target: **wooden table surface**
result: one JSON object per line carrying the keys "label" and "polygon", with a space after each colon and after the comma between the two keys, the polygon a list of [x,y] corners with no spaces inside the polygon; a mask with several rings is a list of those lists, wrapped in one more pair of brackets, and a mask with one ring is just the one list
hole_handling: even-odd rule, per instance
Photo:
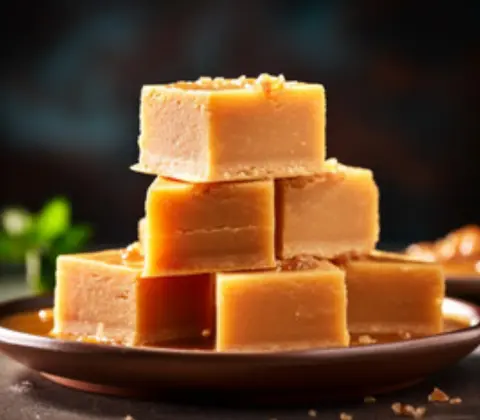
{"label": "wooden table surface", "polygon": [[[354,420],[396,419],[390,407],[395,402],[407,403],[416,406],[422,405],[427,407],[426,419],[480,420],[480,347],[476,352],[456,365],[427,379],[423,382],[409,389],[378,397],[375,404],[367,404],[362,401],[353,401],[331,404],[320,404],[286,409],[277,407],[263,408],[248,407],[241,403],[240,395],[238,407],[203,406],[155,401],[142,401],[82,393],[59,386],[0,354],[0,420],[88,420],[113,419],[126,420],[129,416],[136,420],[176,419],[183,420],[223,419],[228,420],[289,420],[311,420],[315,418],[329,420],[338,420],[342,412],[352,415]],[[0,279],[0,300],[9,299],[27,294],[26,286],[18,278]],[[463,401],[461,405],[437,404],[427,403],[427,397],[435,385],[453,396],[461,397]]]}

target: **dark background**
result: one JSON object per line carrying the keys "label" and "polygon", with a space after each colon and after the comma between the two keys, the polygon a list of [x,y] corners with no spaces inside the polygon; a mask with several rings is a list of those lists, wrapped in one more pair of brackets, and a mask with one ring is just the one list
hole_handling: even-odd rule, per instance
{"label": "dark background", "polygon": [[322,82],[328,90],[328,155],[349,164],[372,167],[381,190],[382,241],[401,243],[438,237],[466,223],[480,223],[479,187],[480,129],[480,56],[479,52],[480,2],[409,2],[279,1],[270,0],[214,1],[49,1],[37,2],[13,1],[4,6],[1,14],[0,143],[0,207],[17,203],[36,211],[47,198],[61,193],[72,199],[75,221],[89,222],[95,227],[97,244],[125,244],[135,239],[137,219],[143,214],[143,198],[151,178],[128,170],[137,157],[139,91],[142,85],[196,78],[201,75],[235,77],[243,74],[255,76],[262,72],[282,73],[289,79]]}

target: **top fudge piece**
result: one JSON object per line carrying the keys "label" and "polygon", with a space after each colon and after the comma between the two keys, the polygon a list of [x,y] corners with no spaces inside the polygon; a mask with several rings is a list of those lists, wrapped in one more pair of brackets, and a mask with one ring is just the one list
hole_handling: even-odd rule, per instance
{"label": "top fudge piece", "polygon": [[264,74],[255,79],[242,76],[237,79],[201,78],[194,82],[178,82],[173,84],[144,86],[142,90],[140,111],[139,162],[131,168],[140,172],[160,175],[190,182],[210,182],[253,179],[268,177],[291,177],[319,172],[325,159],[325,91],[323,85],[286,81],[283,76],[275,77]]}
{"label": "top fudge piece", "polygon": [[324,163],[324,173],[313,176],[276,180],[276,245],[277,253],[280,258],[289,258],[299,255],[308,254],[323,258],[334,258],[342,256],[368,253],[374,248],[379,236],[379,193],[372,172],[367,169],[352,167],[340,164],[333,158]]}

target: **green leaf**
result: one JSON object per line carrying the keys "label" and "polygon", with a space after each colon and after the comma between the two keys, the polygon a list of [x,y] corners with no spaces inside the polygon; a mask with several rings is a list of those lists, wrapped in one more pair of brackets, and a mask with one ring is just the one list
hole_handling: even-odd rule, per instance
{"label": "green leaf", "polygon": [[70,225],[71,209],[68,200],[62,197],[58,197],[53,199],[44,206],[37,218],[36,223],[36,238],[39,244],[43,244],[48,243],[58,237],[68,229]]}
{"label": "green leaf", "polygon": [[75,225],[72,226],[52,244],[51,252],[56,255],[68,253],[72,253],[77,252],[82,250],[88,242],[92,236],[92,230],[90,226],[86,225]]}
{"label": "green leaf", "polygon": [[31,250],[25,254],[25,261],[26,277],[28,286],[36,293],[40,293],[41,283],[41,258],[38,250]]}
{"label": "green leaf", "polygon": [[23,209],[19,208],[9,208],[4,210],[1,214],[1,225],[6,234],[10,236],[25,236],[30,230],[32,226],[33,219],[31,214],[27,211]]}
{"label": "green leaf", "polygon": [[34,290],[37,294],[49,293],[53,292],[55,288],[56,280],[56,261],[51,261],[43,257],[41,263],[42,264],[41,268],[41,272],[40,276],[39,281]]}
{"label": "green leaf", "polygon": [[43,254],[36,250],[30,250],[25,257],[25,262],[27,283],[31,291],[36,294],[50,293],[54,291],[56,279],[56,261],[51,261]]}
{"label": "green leaf", "polygon": [[27,270],[27,281],[30,288],[34,293],[38,294],[52,292],[55,286],[56,262],[58,255],[78,252],[82,250],[92,235],[92,231],[90,227],[86,225],[76,225],[71,227],[65,232],[50,243],[49,246],[42,249],[33,249],[28,252],[25,259]]}
{"label": "green leaf", "polygon": [[26,241],[24,237],[12,237],[8,236],[5,232],[0,232],[0,262],[11,264],[22,263],[28,248]]}

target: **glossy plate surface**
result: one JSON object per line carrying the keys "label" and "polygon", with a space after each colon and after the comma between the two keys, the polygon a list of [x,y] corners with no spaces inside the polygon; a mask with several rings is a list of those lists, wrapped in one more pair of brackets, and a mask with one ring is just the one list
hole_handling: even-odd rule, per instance
{"label": "glossy plate surface", "polygon": [[476,276],[458,275],[450,275],[446,274],[446,282],[447,292],[449,296],[462,297],[467,297],[476,299],[480,300],[480,275]]}
{"label": "glossy plate surface", "polygon": [[[445,315],[468,318],[470,326],[455,331],[428,337],[383,344],[377,344],[341,349],[317,349],[303,351],[268,353],[221,353],[210,350],[167,349],[157,348],[135,348],[64,341],[25,333],[0,327],[0,348],[6,355],[64,385],[89,391],[134,396],[154,395],[161,398],[192,391],[191,395],[234,397],[259,399],[283,395],[300,395],[304,398],[343,398],[376,394],[393,390],[415,383],[428,375],[453,364],[473,351],[480,343],[480,308],[462,301],[448,298],[444,303]],[[23,312],[41,309],[52,306],[52,297],[35,297],[0,304],[0,319]]]}

